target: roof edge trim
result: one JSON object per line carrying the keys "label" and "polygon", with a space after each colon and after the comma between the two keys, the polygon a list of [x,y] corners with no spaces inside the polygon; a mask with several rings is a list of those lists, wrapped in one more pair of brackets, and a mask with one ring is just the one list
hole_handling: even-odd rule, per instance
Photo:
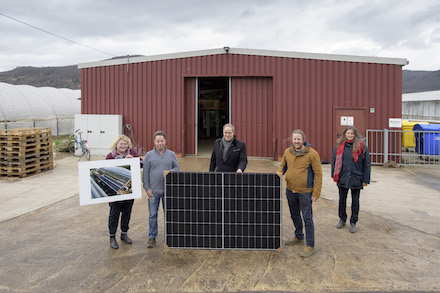
{"label": "roof edge trim", "polygon": [[147,56],[135,57],[126,56],[127,58],[114,59],[77,64],[79,69],[117,65],[129,64],[136,63],[183,58],[203,56],[225,54],[254,55],[260,56],[277,57],[308,59],[332,61],[354,62],[363,63],[369,63],[388,64],[404,66],[410,64],[406,58],[378,57],[366,56],[344,55],[334,54],[312,53],[286,51],[268,50],[250,49],[225,47],[222,48],[202,50],[164,54]]}

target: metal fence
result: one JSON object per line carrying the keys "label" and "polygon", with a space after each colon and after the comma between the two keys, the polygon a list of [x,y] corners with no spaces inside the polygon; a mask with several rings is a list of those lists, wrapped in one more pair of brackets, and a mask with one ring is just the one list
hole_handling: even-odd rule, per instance
{"label": "metal fence", "polygon": [[440,165],[440,156],[439,152],[440,148],[440,131],[426,131],[404,130],[390,130],[386,129],[380,130],[372,130],[368,129],[366,139],[370,153],[371,165],[382,165],[389,161],[393,161],[399,165]]}

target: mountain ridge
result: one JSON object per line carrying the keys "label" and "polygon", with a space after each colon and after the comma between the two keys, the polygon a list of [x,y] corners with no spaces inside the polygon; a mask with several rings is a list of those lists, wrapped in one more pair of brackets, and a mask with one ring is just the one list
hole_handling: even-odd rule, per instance
{"label": "mountain ridge", "polygon": [[[29,66],[23,67],[18,67],[10,71],[0,72],[0,82],[4,82],[16,85],[29,85],[37,87],[53,87],[58,88],[81,89],[81,72],[76,65],[68,65],[70,66],[50,67],[33,67]],[[402,93],[410,93],[419,92],[440,90],[440,70],[434,71],[412,70],[403,70],[402,75]]]}
{"label": "mountain ridge", "polygon": [[80,69],[78,69],[76,65],[68,65],[70,66],[52,67],[33,67],[29,66],[23,67],[18,67],[10,71],[0,72],[0,82],[3,82],[16,85],[29,85],[37,87],[49,87],[75,89],[73,90],[81,89],[81,74]]}

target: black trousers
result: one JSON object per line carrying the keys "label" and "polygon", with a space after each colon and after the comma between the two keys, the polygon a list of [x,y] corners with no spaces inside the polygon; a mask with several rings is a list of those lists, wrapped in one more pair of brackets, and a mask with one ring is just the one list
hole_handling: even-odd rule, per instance
{"label": "black trousers", "polygon": [[121,226],[122,234],[126,234],[129,229],[129,223],[131,215],[132,208],[134,201],[132,198],[132,200],[118,201],[109,203],[110,208],[109,217],[109,221],[108,225],[109,229],[109,236],[115,236],[118,225],[120,213],[122,213],[121,220]]}
{"label": "black trousers", "polygon": [[[358,217],[360,205],[359,201],[360,195],[360,189],[351,189],[352,202],[351,209],[351,214],[350,223],[356,224],[358,220]],[[339,218],[343,221],[345,222],[347,220],[346,205],[347,196],[349,189],[343,187],[339,187]]]}

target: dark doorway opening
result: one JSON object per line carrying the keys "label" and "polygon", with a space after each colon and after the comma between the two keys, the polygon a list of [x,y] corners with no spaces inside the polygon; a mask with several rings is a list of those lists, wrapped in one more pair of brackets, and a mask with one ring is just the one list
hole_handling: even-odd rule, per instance
{"label": "dark doorway opening", "polygon": [[229,77],[210,77],[208,78],[198,78],[198,128],[197,144],[198,148],[197,153],[200,156],[206,156],[211,154],[214,142],[218,138],[222,136],[222,126],[230,121],[229,104]]}

